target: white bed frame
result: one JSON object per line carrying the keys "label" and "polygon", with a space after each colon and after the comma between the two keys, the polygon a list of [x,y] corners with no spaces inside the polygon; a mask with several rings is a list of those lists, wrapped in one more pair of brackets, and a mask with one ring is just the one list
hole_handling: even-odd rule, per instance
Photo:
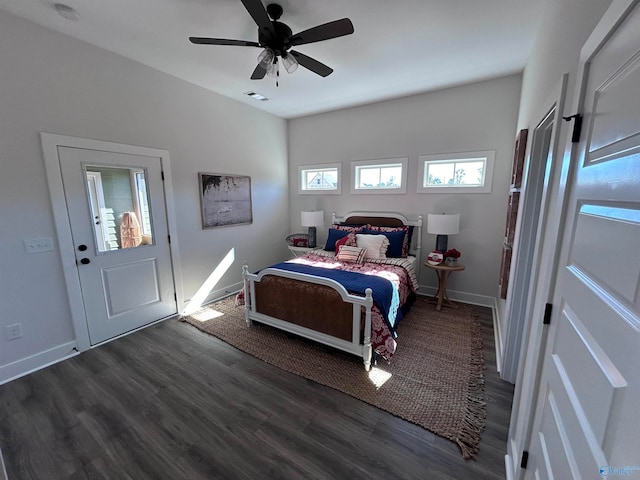
{"label": "white bed frame", "polygon": [[[372,352],[371,337],[371,309],[373,305],[372,290],[367,288],[363,297],[350,294],[342,285],[331,279],[272,268],[266,268],[255,274],[249,273],[249,267],[245,264],[243,268],[243,277],[245,296],[245,318],[248,325],[254,320],[277,328],[362,357],[365,368],[368,372],[371,367]],[[330,287],[337,292],[345,303],[351,304],[353,309],[352,328],[352,340],[348,341],[295,324],[257,312],[255,303],[251,300],[256,298],[255,287],[256,282],[260,282],[268,274]],[[410,254],[420,258],[422,231],[422,216],[418,216],[418,220],[410,220],[401,214],[388,212],[349,212],[340,218],[333,211],[332,218],[332,224],[342,222],[351,217],[394,218],[402,221],[404,225],[415,227],[411,241]],[[360,340],[362,307],[365,313],[364,338]]]}

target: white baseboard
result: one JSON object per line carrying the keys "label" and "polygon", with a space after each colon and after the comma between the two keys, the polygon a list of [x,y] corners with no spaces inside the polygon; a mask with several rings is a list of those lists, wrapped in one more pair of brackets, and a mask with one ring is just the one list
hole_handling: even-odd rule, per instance
{"label": "white baseboard", "polygon": [[8,480],[8,476],[4,462],[1,449],[0,450],[0,480]]}
{"label": "white baseboard", "polygon": [[498,373],[501,373],[502,359],[503,347],[501,330],[500,329],[501,322],[500,321],[499,311],[496,299],[494,299],[493,312],[493,323],[494,339],[496,355],[496,364]]}
{"label": "white baseboard", "polygon": [[505,456],[505,470],[506,480],[515,480],[515,476],[513,471],[512,470],[512,463],[511,458],[508,454],[506,455]]}
{"label": "white baseboard", "polygon": [[208,295],[206,299],[206,303],[210,303],[235,294],[240,291],[243,287],[243,282],[241,281],[221,289],[212,292]]}
{"label": "white baseboard", "polygon": [[223,288],[210,292],[205,298],[198,306],[195,310],[188,310],[190,302],[190,300],[185,300],[184,304],[180,311],[181,315],[185,314],[185,310],[191,312],[199,309],[199,308],[231,295],[235,294],[243,288],[243,282],[241,281]]}
{"label": "white baseboard", "polygon": [[72,357],[78,355],[77,346],[77,342],[69,342],[64,344],[13,362],[0,367],[0,385],[34,372],[53,364]]}
{"label": "white baseboard", "polygon": [[[491,308],[495,311],[496,300],[495,297],[474,294],[447,289],[447,295],[449,299],[458,302],[482,306]],[[419,295],[434,296],[437,292],[437,288],[428,286],[420,286],[418,292]]]}

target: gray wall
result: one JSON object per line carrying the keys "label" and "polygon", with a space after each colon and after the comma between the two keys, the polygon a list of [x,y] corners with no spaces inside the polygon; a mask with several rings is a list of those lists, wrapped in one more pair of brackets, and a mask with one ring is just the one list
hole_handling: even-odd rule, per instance
{"label": "gray wall", "polygon": [[[320,241],[324,240],[332,211],[342,214],[354,210],[396,211],[411,217],[423,214],[425,222],[422,243],[424,258],[419,259],[419,283],[430,293],[437,285],[434,273],[422,266],[428,252],[435,248],[435,236],[426,234],[426,214],[431,213],[461,213],[460,234],[449,237],[449,244],[462,252],[461,261],[467,269],[450,277],[449,289],[457,298],[493,306],[497,288],[516,125],[521,81],[520,74],[468,85],[296,119],[289,121],[290,199],[290,232],[306,231],[300,225],[300,210],[321,209],[325,211],[325,228],[317,230]],[[496,150],[492,192],[487,194],[417,194],[418,155],[471,151]],[[409,157],[408,193],[395,195],[350,195],[350,165],[351,161],[393,157]],[[298,165],[342,163],[343,183],[341,195],[299,195],[297,188]]]}
{"label": "gray wall", "polygon": [[[289,225],[288,208],[287,126],[284,120],[200,88],[132,61],[0,11],[0,204],[2,211],[0,226],[0,326],[22,322],[23,337],[9,342],[0,334],[0,382],[37,365],[60,358],[59,347],[75,340],[60,262],[39,136],[40,131],[164,149],[170,151],[178,232],[185,299],[190,298],[230,249],[234,248],[236,261],[215,288],[223,289],[241,281],[241,263],[246,260],[253,269],[284,259],[287,253],[281,238]],[[254,217],[253,225],[202,230],[197,175],[198,171],[251,175]],[[54,237],[55,251],[26,256],[22,240],[45,236]]]}

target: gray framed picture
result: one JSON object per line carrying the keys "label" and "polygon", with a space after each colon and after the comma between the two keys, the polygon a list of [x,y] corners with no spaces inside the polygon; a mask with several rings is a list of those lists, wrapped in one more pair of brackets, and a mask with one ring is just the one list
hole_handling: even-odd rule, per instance
{"label": "gray framed picture", "polygon": [[251,180],[249,176],[205,173],[199,173],[199,180],[201,196],[201,205],[203,229],[221,226],[248,224],[252,224]]}

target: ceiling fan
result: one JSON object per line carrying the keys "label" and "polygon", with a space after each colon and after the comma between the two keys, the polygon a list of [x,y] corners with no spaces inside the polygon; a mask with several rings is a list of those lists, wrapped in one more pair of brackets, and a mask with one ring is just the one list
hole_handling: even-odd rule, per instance
{"label": "ceiling fan", "polygon": [[293,34],[292,29],[285,24],[278,21],[284,11],[279,4],[270,4],[265,8],[260,0],[240,0],[258,26],[258,42],[250,41],[200,37],[188,37],[193,44],[213,45],[246,46],[264,48],[258,57],[258,63],[250,78],[256,80],[263,79],[267,74],[275,77],[279,76],[279,57],[287,72],[291,73],[297,68],[298,64],[323,77],[330,75],[333,69],[315,59],[294,50],[289,50],[295,46],[302,45],[352,34],[354,30],[352,22],[347,18],[330,22]]}

